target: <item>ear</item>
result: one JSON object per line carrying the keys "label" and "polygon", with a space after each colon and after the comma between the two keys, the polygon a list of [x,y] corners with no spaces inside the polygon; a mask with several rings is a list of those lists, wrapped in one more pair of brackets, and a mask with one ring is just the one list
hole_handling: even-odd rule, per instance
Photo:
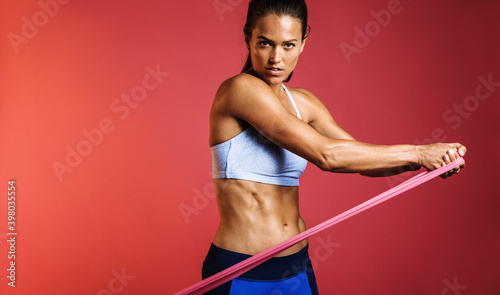
{"label": "ear", "polygon": [[245,37],[245,43],[248,50],[250,50],[249,39],[246,35]]}
{"label": "ear", "polygon": [[307,38],[303,40],[302,43],[300,50],[300,53],[302,53],[304,49]]}

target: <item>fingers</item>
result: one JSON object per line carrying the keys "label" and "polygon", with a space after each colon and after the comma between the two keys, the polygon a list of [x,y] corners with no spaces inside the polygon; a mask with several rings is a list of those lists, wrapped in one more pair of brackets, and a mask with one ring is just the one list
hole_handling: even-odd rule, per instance
{"label": "fingers", "polygon": [[[442,164],[441,166],[443,167],[448,164],[449,164],[456,158],[455,155],[455,150],[453,149],[449,149],[442,158],[443,160]],[[442,174],[441,177],[444,179],[453,175],[454,174],[454,170],[452,169]]]}
{"label": "fingers", "polygon": [[[467,151],[467,148],[461,144],[459,143],[452,143],[454,144],[450,144],[456,149],[456,151],[460,157],[466,156],[465,155]],[[461,169],[463,169],[465,166],[465,161],[463,161],[463,163],[458,167],[458,171]],[[454,169],[457,170],[457,168]],[[458,172],[454,172],[457,173],[459,173]]]}
{"label": "fingers", "polygon": [[[448,152],[449,157],[451,162],[452,162],[458,159],[460,156],[457,152],[456,150],[452,149],[451,148]],[[449,171],[450,173],[454,174],[458,174],[460,170],[460,167],[458,166],[453,169]]]}
{"label": "fingers", "polygon": [[[443,161],[442,166],[444,166],[456,160],[460,157],[459,150],[454,149],[456,148],[450,148],[443,157]],[[441,175],[441,178],[445,179],[449,177],[459,173],[460,169],[464,167],[463,163],[462,165],[456,167],[446,172]],[[459,145],[462,147],[464,146]]]}
{"label": "fingers", "polygon": [[461,144],[459,143],[454,143],[452,144],[448,144],[451,146],[456,149],[457,153],[462,157],[466,154],[467,150],[467,148]]}
{"label": "fingers", "polygon": [[[439,168],[449,164],[464,156],[467,151],[466,147],[459,143],[436,143],[434,144],[426,145],[424,149],[421,149],[421,153],[419,161],[420,165],[431,171]],[[441,175],[442,178],[447,178],[455,174],[459,173],[461,169],[465,167],[465,163],[463,162],[458,166],[453,168],[446,172]]]}

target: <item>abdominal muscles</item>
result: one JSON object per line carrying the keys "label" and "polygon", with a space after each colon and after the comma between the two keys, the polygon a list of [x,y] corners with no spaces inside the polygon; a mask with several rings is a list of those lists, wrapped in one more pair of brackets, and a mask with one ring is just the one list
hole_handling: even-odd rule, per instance
{"label": "abdominal muscles", "polygon": [[[243,180],[221,179],[215,179],[214,184],[220,216],[220,223],[213,242],[217,246],[227,250],[252,255],[259,253],[304,231],[306,227],[304,222],[299,213],[298,198],[298,187],[279,186]],[[307,241],[303,241],[277,255],[282,256],[289,255],[297,252],[307,245]]]}

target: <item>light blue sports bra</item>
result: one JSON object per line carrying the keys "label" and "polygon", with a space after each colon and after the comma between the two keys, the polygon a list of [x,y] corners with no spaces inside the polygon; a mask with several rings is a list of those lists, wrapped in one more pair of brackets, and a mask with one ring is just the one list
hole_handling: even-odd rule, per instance
{"label": "light blue sports bra", "polygon": [[[213,178],[218,179],[240,179],[276,185],[287,186],[299,186],[299,178],[305,169],[307,164],[306,160],[283,148],[271,142],[258,132],[254,127],[250,126],[242,132],[234,137],[224,142],[211,147],[212,155],[212,164]],[[302,119],[296,105],[289,91],[282,85],[292,103],[296,112],[297,118]]]}

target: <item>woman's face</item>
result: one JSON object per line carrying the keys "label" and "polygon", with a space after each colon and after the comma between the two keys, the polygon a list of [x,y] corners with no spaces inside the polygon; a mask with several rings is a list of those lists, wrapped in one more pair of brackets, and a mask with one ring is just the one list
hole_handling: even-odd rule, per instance
{"label": "woman's face", "polygon": [[278,16],[274,14],[270,14],[257,20],[255,28],[253,29],[251,38],[248,42],[254,72],[260,76],[268,85],[280,84],[285,80],[294,69],[305,44],[305,40],[302,40],[302,29],[300,20],[289,16]]}

